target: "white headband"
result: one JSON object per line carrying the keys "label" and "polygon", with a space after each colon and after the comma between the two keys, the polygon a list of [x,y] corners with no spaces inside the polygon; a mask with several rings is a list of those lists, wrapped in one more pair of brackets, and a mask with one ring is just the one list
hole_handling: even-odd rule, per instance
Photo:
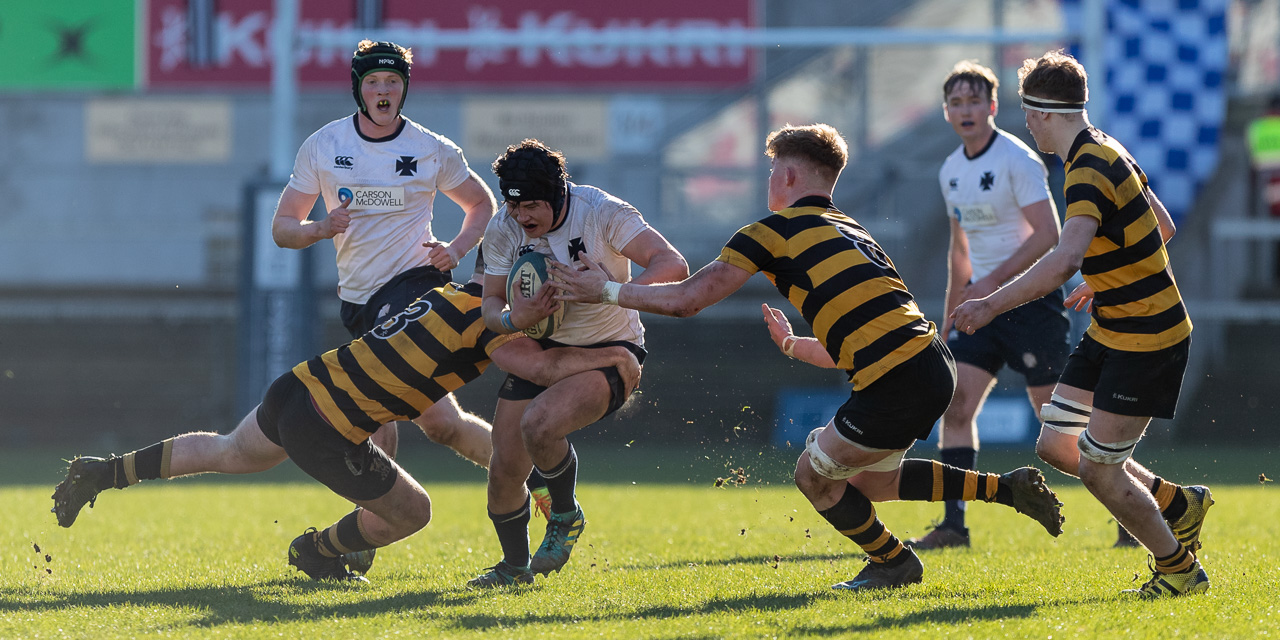
{"label": "white headband", "polygon": [[1086,102],[1081,102],[1063,101],[1044,98],[1037,98],[1026,95],[1022,95],[1022,105],[1024,109],[1029,109],[1049,113],[1078,113],[1084,111]]}

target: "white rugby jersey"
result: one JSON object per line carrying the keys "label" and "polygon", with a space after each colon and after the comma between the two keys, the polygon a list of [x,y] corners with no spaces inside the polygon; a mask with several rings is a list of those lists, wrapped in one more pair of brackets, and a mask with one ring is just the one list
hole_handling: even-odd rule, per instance
{"label": "white rugby jersey", "polygon": [[987,275],[1007,259],[1034,231],[1021,212],[1023,207],[1048,199],[1047,169],[1037,154],[1016,137],[998,129],[991,143],[974,158],[966,158],[963,143],[946,158],[939,172],[941,191],[947,206],[947,216],[958,220],[968,239],[973,282]]}
{"label": "white rugby jersey", "polygon": [[[628,203],[592,186],[570,184],[567,218],[559,228],[535,239],[528,238],[523,229],[508,213],[504,204],[490,221],[484,236],[485,274],[507,277],[517,257],[531,250],[539,252],[567,265],[580,264],[579,254],[583,252],[602,265],[618,280],[625,283],[631,279],[630,262],[620,251],[649,227],[639,212]],[[611,305],[574,303],[566,303],[563,323],[550,338],[568,345],[585,345],[622,340],[643,346],[644,330],[637,311]]]}
{"label": "white rugby jersey", "polygon": [[331,122],[312,134],[299,148],[289,186],[303,193],[321,195],[327,212],[341,205],[340,193],[351,192],[350,225],[345,232],[334,236],[339,274],[339,298],[361,305],[383,284],[408,269],[426,265],[429,250],[421,244],[434,238],[431,228],[433,202],[437,192],[457,187],[469,176],[469,168],[460,148],[448,139],[406,118],[398,134],[374,141],[357,131],[354,115]]}

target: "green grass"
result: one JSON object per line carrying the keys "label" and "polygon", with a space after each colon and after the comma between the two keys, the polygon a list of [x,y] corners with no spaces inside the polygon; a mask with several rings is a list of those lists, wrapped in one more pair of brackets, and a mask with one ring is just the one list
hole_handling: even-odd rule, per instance
{"label": "green grass", "polygon": [[[1155,456],[1209,478],[1217,501],[1205,527],[1203,560],[1213,582],[1207,596],[1139,603],[1116,593],[1147,579],[1145,551],[1110,549],[1116,529],[1103,508],[1072,480],[1050,472],[1050,481],[1066,504],[1066,533],[1055,540],[1034,523],[1004,507],[977,503],[969,510],[974,548],[925,554],[925,583],[892,592],[849,595],[828,588],[861,570],[860,551],[831,530],[789,483],[786,471],[793,454],[739,449],[717,455],[697,450],[656,452],[612,447],[584,451],[580,497],[590,522],[568,568],[528,589],[498,593],[469,591],[460,585],[500,555],[484,506],[482,474],[443,455],[410,453],[406,462],[432,494],[435,518],[425,531],[380,552],[368,586],[311,583],[284,563],[284,549],[304,527],[329,524],[348,510],[343,502],[289,468],[251,479],[156,482],[105,494],[70,530],[55,526],[49,495],[61,472],[56,457],[41,452],[0,455],[4,518],[0,520],[0,638],[274,637],[591,638],[853,637],[900,638],[1073,638],[1268,637],[1280,628],[1276,565],[1280,552],[1280,504],[1274,483],[1258,484],[1257,473],[1276,476],[1269,451],[1201,451],[1196,464],[1174,456]],[[876,507],[886,524],[903,538],[919,534],[942,512],[939,504],[889,503]],[[711,481],[733,466],[747,466],[748,484],[716,489]],[[983,453],[985,462],[1024,463],[1029,453]],[[25,469],[27,482],[15,482],[14,469]],[[533,542],[540,538],[541,520],[534,520]],[[651,484],[660,477],[679,484]]]}

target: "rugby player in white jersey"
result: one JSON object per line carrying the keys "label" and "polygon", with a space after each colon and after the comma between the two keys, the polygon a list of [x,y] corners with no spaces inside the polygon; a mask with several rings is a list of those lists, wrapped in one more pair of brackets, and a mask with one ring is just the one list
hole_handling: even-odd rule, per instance
{"label": "rugby player in white jersey", "polygon": [[[1037,154],[1016,137],[996,127],[998,79],[991,70],[970,60],[957,63],[944,81],[944,116],[962,142],[945,160],[938,175],[950,222],[949,273],[944,318],[962,301],[985,296],[1030,267],[1057,243],[1060,225],[1046,179],[1047,169]],[[954,330],[950,319],[943,321],[943,334],[957,362],[957,389],[951,405],[941,419],[940,456],[942,463],[969,470],[975,469],[979,440],[975,420],[1004,365],[1025,377],[1028,396],[1035,412],[1050,400],[1052,389],[1065,365],[1070,348],[1069,323],[1063,303],[1065,295],[1060,287],[1042,298],[1002,314],[996,321],[971,336]],[[906,541],[920,551],[970,545],[964,501],[946,500],[943,521],[923,537]]]}
{"label": "rugby player in white jersey", "polygon": [[[483,308],[485,323],[493,332],[514,333],[534,325],[557,309],[551,287],[544,287],[533,299],[507,300],[507,278],[517,257],[534,250],[567,265],[580,265],[584,255],[601,264],[621,282],[660,283],[680,281],[689,275],[684,257],[629,204],[597,188],[569,183],[563,155],[536,140],[511,146],[492,164],[505,205],[491,220],[484,234],[485,274]],[[563,568],[586,522],[576,498],[577,456],[566,436],[619,409],[632,391],[613,367],[572,375],[547,388],[510,374],[501,388],[493,422],[493,457],[489,465],[488,506],[503,552],[503,560],[467,584],[482,588],[532,583],[535,573],[545,574]],[[609,306],[568,303],[562,323],[552,336],[539,340],[546,349],[570,345],[586,347],[624,346],[644,362],[644,331],[636,311]],[[545,479],[551,498],[551,514],[541,546],[531,559],[528,540],[529,496],[523,484],[534,465]],[[631,279],[631,262],[644,270]]]}

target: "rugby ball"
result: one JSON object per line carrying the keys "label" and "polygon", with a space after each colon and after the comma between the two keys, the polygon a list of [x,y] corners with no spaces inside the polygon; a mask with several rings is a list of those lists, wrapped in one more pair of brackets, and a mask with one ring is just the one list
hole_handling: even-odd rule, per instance
{"label": "rugby ball", "polygon": [[[532,251],[519,257],[515,262],[508,276],[507,289],[507,298],[509,302],[519,295],[528,298],[533,297],[550,277],[547,269],[546,258],[543,254]],[[530,337],[538,339],[551,337],[562,324],[565,306],[562,302],[559,309],[550,316],[531,327],[524,329],[524,333]]]}

